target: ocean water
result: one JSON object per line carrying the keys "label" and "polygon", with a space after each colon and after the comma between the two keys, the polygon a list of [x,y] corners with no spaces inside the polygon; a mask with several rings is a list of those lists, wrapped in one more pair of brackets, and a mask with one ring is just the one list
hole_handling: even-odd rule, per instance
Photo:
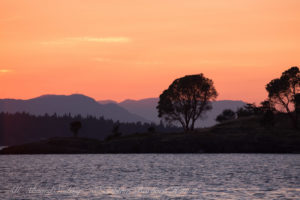
{"label": "ocean water", "polygon": [[99,199],[300,199],[300,155],[285,154],[112,154],[106,155],[99,154],[95,155],[0,155],[0,199]]}

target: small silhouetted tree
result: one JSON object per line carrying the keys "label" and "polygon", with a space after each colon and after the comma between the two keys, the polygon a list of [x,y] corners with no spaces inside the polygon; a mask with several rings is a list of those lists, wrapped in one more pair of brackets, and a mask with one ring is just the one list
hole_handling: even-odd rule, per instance
{"label": "small silhouetted tree", "polygon": [[123,134],[119,131],[120,127],[119,123],[117,123],[113,126],[112,133],[114,137],[117,137],[122,135]]}
{"label": "small silhouetted tree", "polygon": [[120,124],[118,120],[113,126],[112,131],[111,129],[112,133],[113,134],[108,135],[105,140],[110,140],[121,136],[123,134],[119,131],[120,127]]}
{"label": "small silhouetted tree", "polygon": [[149,133],[155,133],[155,127],[153,126],[151,126],[147,129]]}
{"label": "small silhouetted tree", "polygon": [[74,121],[70,123],[70,129],[73,133],[74,137],[77,137],[79,129],[80,130],[82,126],[82,125],[80,121]]}
{"label": "small silhouetted tree", "polygon": [[274,79],[269,82],[266,86],[266,89],[268,93],[269,101],[273,103],[275,106],[275,108],[287,113],[290,117],[294,124],[295,128],[299,127],[298,126],[297,117],[298,119],[297,112],[292,112],[295,111],[295,98],[296,94],[300,92],[300,73],[299,68],[295,66],[283,72],[280,78]]}
{"label": "small silhouetted tree", "polygon": [[236,117],[236,113],[230,109],[225,109],[221,114],[217,116],[216,121],[221,122],[227,121],[230,120],[234,120]]}
{"label": "small silhouetted tree", "polygon": [[213,81],[207,78],[202,74],[195,75],[189,75],[175,80],[160,96],[159,102],[157,107],[159,115],[158,116],[163,119],[169,123],[175,122],[179,122],[182,126],[185,131],[194,130],[195,121],[201,117],[207,111],[212,109],[211,101],[215,100],[218,94],[214,86]]}

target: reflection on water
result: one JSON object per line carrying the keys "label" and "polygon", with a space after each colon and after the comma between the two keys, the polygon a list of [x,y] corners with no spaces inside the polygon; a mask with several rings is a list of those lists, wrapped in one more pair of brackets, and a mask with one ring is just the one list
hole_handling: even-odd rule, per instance
{"label": "reflection on water", "polygon": [[125,154],[121,155],[4,155],[0,156],[0,199],[122,199],[126,198],[133,199],[147,198],[152,199],[167,199],[171,198],[182,199],[288,199],[295,199],[300,198],[300,155],[286,155],[246,154],[140,154]]}
{"label": "reflection on water", "polygon": [[1,150],[7,147],[8,146],[0,146],[0,150]]}

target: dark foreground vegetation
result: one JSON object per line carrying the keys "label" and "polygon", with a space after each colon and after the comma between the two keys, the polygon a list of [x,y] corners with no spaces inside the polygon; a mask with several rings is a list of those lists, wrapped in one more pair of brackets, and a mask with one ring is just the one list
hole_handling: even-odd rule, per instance
{"label": "dark foreground vegetation", "polygon": [[17,113],[13,114],[5,113],[0,113],[0,146],[8,146],[34,142],[54,137],[68,137],[78,135],[79,137],[92,138],[102,140],[111,135],[114,128],[118,126],[118,135],[123,135],[147,132],[153,129],[160,133],[171,132],[178,132],[182,130],[176,127],[165,126],[161,124],[159,125],[138,122],[136,123],[128,123],[114,122],[114,121],[102,118],[103,117],[98,118],[91,116],[86,117],[66,115],[62,116],[54,115],[51,116],[46,114],[42,116],[37,116],[26,113]]}
{"label": "dark foreground vegetation", "polygon": [[278,122],[273,128],[267,128],[261,125],[261,121],[260,117],[254,116],[241,118],[236,120],[232,120],[207,129],[202,129],[189,133],[152,133],[136,134],[124,136],[119,136],[108,138],[104,140],[91,139],[78,137],[57,137],[32,143],[16,146],[9,147],[0,151],[1,154],[66,154],[89,153],[300,153],[300,135],[298,131],[290,127],[290,121],[285,114],[276,116]]}

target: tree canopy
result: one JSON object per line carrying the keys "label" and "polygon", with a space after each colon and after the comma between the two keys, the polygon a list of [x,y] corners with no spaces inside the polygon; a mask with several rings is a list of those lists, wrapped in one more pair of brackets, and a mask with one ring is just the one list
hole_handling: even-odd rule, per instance
{"label": "tree canopy", "polygon": [[222,122],[235,119],[236,118],[236,114],[233,110],[229,109],[225,109],[221,114],[217,116],[216,121],[221,122]]}
{"label": "tree canopy", "polygon": [[185,131],[194,130],[195,121],[201,117],[207,111],[212,109],[211,102],[215,100],[218,94],[214,86],[213,81],[207,78],[202,74],[195,75],[188,75],[184,77],[177,79],[160,95],[159,102],[157,107],[160,119],[162,118],[169,123],[175,122],[179,122],[181,124]]}
{"label": "tree canopy", "polygon": [[295,66],[283,72],[280,78],[277,78],[272,80],[266,85],[266,89],[268,93],[269,101],[280,111],[287,112],[292,119],[296,127],[297,125],[297,113],[292,111],[296,110],[295,109],[295,99],[296,95],[300,92],[300,72],[298,67]]}

